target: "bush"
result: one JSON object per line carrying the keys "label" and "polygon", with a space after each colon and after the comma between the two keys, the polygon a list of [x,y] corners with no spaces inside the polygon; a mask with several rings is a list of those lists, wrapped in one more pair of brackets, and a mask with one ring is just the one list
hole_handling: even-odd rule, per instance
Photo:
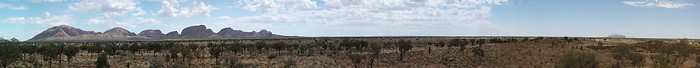
{"label": "bush", "polygon": [[612,48],[611,52],[613,53],[612,57],[618,60],[627,60],[631,61],[631,65],[632,64],[635,66],[642,63],[643,62],[645,57],[643,56],[645,55],[642,55],[631,50],[631,49],[635,49],[631,46],[627,45],[623,45],[619,46],[615,46],[614,48]]}
{"label": "bush", "polygon": [[97,68],[110,68],[110,65],[109,65],[107,57],[105,53],[101,53],[103,54],[100,54],[96,62],[95,61],[96,67]]}
{"label": "bush", "polygon": [[362,60],[364,57],[364,56],[360,54],[359,54],[352,53],[348,54],[348,56],[351,60],[352,63],[356,65],[354,66],[357,68],[359,68],[359,65]]}
{"label": "bush", "polygon": [[227,62],[229,66],[227,67],[232,68],[239,68],[243,67],[241,63],[240,65],[240,61],[238,57],[234,56],[231,57],[227,59],[229,60]]}
{"label": "bush", "polygon": [[475,57],[479,57],[480,58],[485,56],[484,51],[481,46],[476,46],[478,47],[474,47],[472,50],[473,54],[474,52]]}
{"label": "bush", "polygon": [[596,56],[593,54],[586,53],[580,52],[568,52],[570,53],[566,53],[562,58],[560,58],[559,62],[556,67],[557,68],[596,68],[599,63],[600,62],[596,60]]}
{"label": "bush", "polygon": [[404,56],[406,52],[413,48],[411,41],[407,41],[401,40],[398,42],[398,45],[400,49],[400,58],[401,56],[400,61],[402,61]]}
{"label": "bush", "polygon": [[21,52],[19,49],[19,46],[17,46],[17,43],[12,41],[8,41],[0,38],[0,40],[4,40],[2,41],[0,41],[0,64],[2,64],[2,67],[6,67],[11,64],[18,61],[20,57],[21,58],[22,57]]}
{"label": "bush", "polygon": [[151,57],[149,60],[149,68],[164,68],[164,64],[163,63],[161,60],[157,58]]}
{"label": "bush", "polygon": [[654,63],[653,67],[656,68],[671,68],[671,62],[672,62],[670,58],[668,56],[664,55],[655,55],[651,57],[654,62]]}
{"label": "bush", "polygon": [[287,58],[287,60],[283,62],[285,62],[285,67],[288,68],[292,68],[293,65],[296,64],[296,61],[290,58]]}

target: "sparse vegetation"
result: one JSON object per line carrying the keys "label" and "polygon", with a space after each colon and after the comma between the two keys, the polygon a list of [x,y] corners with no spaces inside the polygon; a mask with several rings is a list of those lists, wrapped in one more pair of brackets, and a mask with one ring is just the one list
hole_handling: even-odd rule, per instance
{"label": "sparse vegetation", "polygon": [[551,38],[522,38],[529,41],[518,41],[520,38],[422,38],[418,39],[412,38],[402,38],[383,39],[359,38],[323,39],[266,39],[223,41],[146,41],[124,42],[92,42],[70,43],[44,43],[22,42],[15,40],[0,39],[0,60],[3,67],[14,68],[32,67],[36,68],[51,67],[105,67],[124,68],[129,67],[142,68],[146,67],[157,68],[171,68],[228,67],[232,68],[265,67],[277,68],[284,67],[340,67],[344,66],[361,68],[368,67],[413,67],[417,64],[423,64],[420,66],[453,67],[472,67],[476,66],[489,67],[504,67],[501,65],[523,65],[521,67],[562,67],[566,68],[591,67],[671,67],[692,66],[696,65],[687,65],[689,61],[699,62],[696,56],[700,51],[694,41],[662,40],[639,40],[634,43],[622,43],[612,42],[620,39],[608,39],[608,41],[597,41],[585,38]]}
{"label": "sparse vegetation", "polygon": [[598,67],[599,61],[596,60],[596,56],[593,54],[581,52],[568,52],[570,53],[566,53],[559,61],[559,62],[556,67],[559,68],[594,68]]}
{"label": "sparse vegetation", "polygon": [[406,53],[407,52],[413,48],[412,43],[411,45],[411,41],[398,40],[400,41],[398,42],[397,43],[398,47],[399,45],[400,51],[400,58],[401,56],[400,61],[403,61],[404,56]]}

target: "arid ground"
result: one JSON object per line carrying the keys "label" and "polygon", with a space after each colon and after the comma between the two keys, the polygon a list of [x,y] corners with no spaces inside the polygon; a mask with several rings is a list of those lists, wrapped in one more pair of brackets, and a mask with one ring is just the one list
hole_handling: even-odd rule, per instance
{"label": "arid ground", "polygon": [[589,38],[567,37],[344,37],[326,38],[320,37],[316,38],[259,39],[198,40],[156,41],[89,42],[21,42],[3,41],[2,48],[2,61],[3,66],[25,68],[29,67],[44,68],[88,68],[108,66],[114,68],[143,68],[147,67],[164,68],[211,68],[215,67],[224,68],[282,68],[286,67],[295,68],[364,68],[368,67],[385,68],[503,68],[549,68],[594,67],[601,68],[624,67],[663,68],[690,68],[700,66],[700,52],[698,40],[688,39],[656,39],[634,38]]}

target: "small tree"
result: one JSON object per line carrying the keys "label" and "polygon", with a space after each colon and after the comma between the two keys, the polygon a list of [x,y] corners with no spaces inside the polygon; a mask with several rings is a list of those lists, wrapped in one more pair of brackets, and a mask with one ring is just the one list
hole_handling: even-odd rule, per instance
{"label": "small tree", "polygon": [[132,54],[136,55],[136,53],[137,53],[141,50],[141,46],[137,44],[135,45],[130,45],[129,44],[128,49]]}
{"label": "small tree", "polygon": [[48,59],[49,65],[50,66],[52,66],[52,62],[50,61],[52,61],[58,58],[58,57],[61,53],[61,51],[62,47],[52,44],[51,45],[43,46],[40,48],[40,51],[42,51],[42,54],[44,58]]}
{"label": "small tree", "polygon": [[67,56],[67,60],[69,61],[73,58],[75,57],[73,56],[77,56],[76,55],[79,51],[79,50],[76,46],[70,45],[66,47],[64,51],[66,51],[63,53]]}
{"label": "small tree", "polygon": [[[218,59],[222,52],[224,51],[220,46],[210,43],[208,46],[209,50],[209,54],[216,59],[217,59]],[[216,63],[219,64],[219,62],[220,61],[216,60]]]}
{"label": "small tree", "polygon": [[445,43],[441,41],[435,44],[437,47],[444,47],[445,45]]}
{"label": "small tree", "polygon": [[6,67],[11,64],[15,62],[21,58],[22,56],[18,46],[16,45],[18,44],[17,41],[10,41],[3,39],[0,38],[0,64],[2,64],[2,67]]}
{"label": "small tree", "polygon": [[359,65],[362,60],[364,57],[363,55],[354,53],[350,53],[349,55],[348,53],[348,56],[351,60],[354,65],[355,63],[355,68],[360,68]]}
{"label": "small tree", "polygon": [[97,68],[110,68],[110,65],[109,65],[107,57],[105,53],[101,53],[100,55],[99,53],[99,56],[96,62],[95,61],[96,67]]}
{"label": "small tree", "polygon": [[373,44],[370,46],[372,50],[372,54],[373,58],[370,63],[370,68],[371,68],[376,58],[378,58],[380,56],[382,48],[382,46],[378,44]]}
{"label": "small tree", "polygon": [[267,47],[268,44],[264,42],[256,42],[255,45],[259,52],[263,51],[263,48]]}
{"label": "small tree", "polygon": [[[273,48],[278,51],[282,51],[285,47],[286,45],[287,47],[287,44],[283,42],[276,42],[272,44],[272,48]],[[278,54],[279,54],[279,53],[278,52]]]}
{"label": "small tree", "polygon": [[400,58],[401,56],[400,61],[402,61],[404,56],[406,52],[413,48],[411,41],[407,41],[401,40],[398,42],[398,45],[400,49]]}

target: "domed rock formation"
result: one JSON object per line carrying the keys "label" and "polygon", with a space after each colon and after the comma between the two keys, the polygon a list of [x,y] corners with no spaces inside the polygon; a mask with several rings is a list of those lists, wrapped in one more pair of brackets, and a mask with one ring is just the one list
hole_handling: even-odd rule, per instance
{"label": "domed rock formation", "polygon": [[223,28],[225,29],[221,29],[217,34],[222,37],[226,38],[239,37],[245,37],[250,36],[254,33],[248,32],[244,32],[241,30],[235,30],[231,28]]}
{"label": "domed rock formation", "polygon": [[272,34],[272,32],[265,30],[267,29],[263,29],[261,30],[254,35],[252,36],[257,37],[261,37],[274,36],[274,34]]}
{"label": "domed rock formation", "polygon": [[612,34],[614,35],[609,35],[608,38],[626,38],[626,36],[624,35],[616,34]]}
{"label": "domed rock formation", "polygon": [[208,37],[212,35],[216,35],[215,34],[211,29],[207,29],[206,26],[202,25],[199,25],[195,26],[191,26],[186,28],[182,30],[182,32],[180,36],[186,38],[199,38]]}
{"label": "domed rock formation", "polygon": [[34,36],[33,38],[29,39],[30,40],[39,40],[49,38],[55,38],[66,37],[70,37],[82,35],[91,35],[100,34],[93,31],[86,31],[72,27],[72,26],[65,25],[61,25],[59,26],[52,27]]}
{"label": "domed rock formation", "polygon": [[161,37],[164,38],[175,38],[180,37],[180,34],[176,31],[172,31],[168,33]]}
{"label": "domed rock formation", "polygon": [[120,27],[116,27],[111,29],[110,29],[104,32],[102,35],[115,36],[136,36],[136,34],[125,29]]}
{"label": "domed rock formation", "polygon": [[160,30],[152,29],[141,31],[138,35],[125,29],[120,27],[116,27],[108,30],[103,33],[91,31],[85,31],[66,25],[59,25],[61,26],[56,26],[48,29],[40,33],[27,41],[35,42],[46,41],[83,41],[87,40],[92,41],[114,41],[137,40],[147,40],[170,39],[181,39],[204,38],[212,39],[219,38],[266,38],[271,37],[269,38],[280,37],[294,37],[292,36],[284,36],[273,34],[271,32],[264,29],[258,32],[253,31],[251,32],[245,32],[241,30],[235,30],[231,28],[227,28],[221,29],[218,33],[214,33],[211,29],[207,29],[207,27],[203,25],[190,26],[182,30],[182,33],[178,33],[177,31],[173,31],[166,34],[163,34]]}
{"label": "domed rock formation", "polygon": [[157,30],[150,29],[142,31],[137,35],[145,37],[156,38],[161,36],[164,35],[160,30]]}

